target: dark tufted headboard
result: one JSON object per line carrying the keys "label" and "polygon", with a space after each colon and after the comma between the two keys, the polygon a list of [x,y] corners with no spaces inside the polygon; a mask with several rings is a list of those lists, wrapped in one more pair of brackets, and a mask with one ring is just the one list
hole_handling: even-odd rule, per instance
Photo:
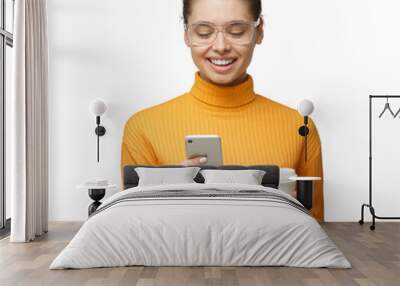
{"label": "dark tufted headboard", "polygon": [[[248,166],[240,165],[223,165],[218,167],[209,165],[203,165],[199,166],[202,169],[222,169],[227,170],[250,169],[255,169],[267,171],[262,180],[262,185],[267,187],[278,188],[279,184],[279,167],[275,165],[252,165]],[[181,168],[186,166],[178,165],[161,165],[157,166],[151,165],[128,165],[124,167],[124,174],[123,179],[124,189],[135,187],[138,185],[139,178],[135,170],[133,170],[137,167],[162,168]],[[204,183],[204,178],[199,172],[194,180],[199,183]]]}

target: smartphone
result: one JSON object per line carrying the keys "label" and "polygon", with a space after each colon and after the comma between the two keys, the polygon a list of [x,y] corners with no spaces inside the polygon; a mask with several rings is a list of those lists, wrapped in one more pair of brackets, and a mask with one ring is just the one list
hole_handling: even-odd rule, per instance
{"label": "smartphone", "polygon": [[203,156],[207,157],[207,161],[205,165],[219,166],[223,164],[222,154],[221,139],[218,135],[186,135],[185,138],[186,155],[188,159],[199,156]]}

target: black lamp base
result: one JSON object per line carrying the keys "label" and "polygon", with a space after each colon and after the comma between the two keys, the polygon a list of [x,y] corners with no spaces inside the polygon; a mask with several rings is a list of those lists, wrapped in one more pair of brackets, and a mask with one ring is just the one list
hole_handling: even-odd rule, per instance
{"label": "black lamp base", "polygon": [[95,134],[99,136],[104,136],[106,132],[106,129],[102,126],[100,125],[96,127],[95,130]]}
{"label": "black lamp base", "polygon": [[300,127],[298,131],[301,136],[304,137],[309,134],[309,129],[308,127],[303,125],[303,126]]}

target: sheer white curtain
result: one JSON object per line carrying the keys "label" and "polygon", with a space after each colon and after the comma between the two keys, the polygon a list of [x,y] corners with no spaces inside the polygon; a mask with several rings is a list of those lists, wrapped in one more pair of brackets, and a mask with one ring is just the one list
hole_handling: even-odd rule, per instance
{"label": "sheer white curtain", "polygon": [[14,49],[13,90],[11,96],[11,109],[9,115],[10,125],[10,156],[9,164],[10,170],[9,174],[11,193],[11,231],[10,242],[28,242],[48,231],[48,114],[47,110],[48,84],[48,57],[46,0],[15,0],[14,39]]}

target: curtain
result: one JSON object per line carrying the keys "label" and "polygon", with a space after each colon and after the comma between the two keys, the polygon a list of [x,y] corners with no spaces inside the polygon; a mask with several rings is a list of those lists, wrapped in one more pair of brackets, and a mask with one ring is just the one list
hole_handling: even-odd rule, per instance
{"label": "curtain", "polygon": [[12,79],[11,107],[9,119],[10,123],[10,160],[9,165],[10,169],[11,215],[11,229],[10,242],[28,242],[48,231],[48,102],[48,55],[47,32],[47,15],[46,0],[16,0],[15,4],[13,60],[14,64]]}

